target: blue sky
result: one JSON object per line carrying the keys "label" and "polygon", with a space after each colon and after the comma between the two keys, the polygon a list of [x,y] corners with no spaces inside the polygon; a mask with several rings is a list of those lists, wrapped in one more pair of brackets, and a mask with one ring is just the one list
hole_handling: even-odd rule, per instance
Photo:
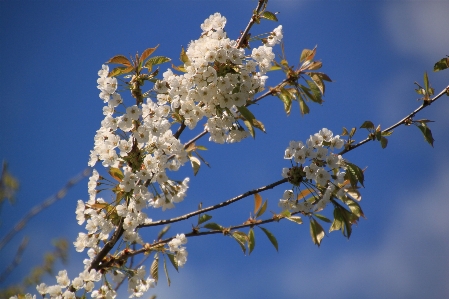
{"label": "blue sky", "polygon": [[[442,98],[417,117],[435,120],[431,127],[435,141],[433,149],[425,141],[416,127],[400,127],[390,137],[387,149],[382,150],[379,144],[368,144],[344,157],[363,168],[367,166],[365,187],[361,204],[367,219],[360,221],[349,241],[336,232],[328,233],[319,249],[311,243],[308,226],[282,222],[267,226],[278,238],[279,253],[258,230],[257,246],[251,256],[244,256],[235,241],[220,235],[190,239],[186,246],[189,252],[187,264],[177,273],[171,269],[171,288],[162,278],[154,293],[160,298],[273,298],[448,298],[449,259],[447,255],[449,248],[449,183],[447,148],[449,123],[447,98]],[[161,44],[156,54],[171,57],[176,65],[181,46],[185,47],[201,33],[200,24],[211,14],[219,12],[227,18],[226,32],[234,40],[246,25],[257,1],[170,1],[0,1],[0,32],[2,67],[0,74],[0,157],[8,161],[12,172],[21,182],[17,206],[2,208],[0,235],[4,235],[28,210],[59,190],[68,180],[86,167],[95,132],[101,124],[103,102],[98,98],[97,73],[103,63],[116,54],[128,55]],[[281,179],[281,169],[289,165],[282,157],[289,140],[304,140],[325,126],[339,135],[342,127],[359,127],[366,119],[387,128],[419,105],[413,82],[422,82],[424,71],[428,71],[431,83],[437,92],[449,84],[449,71],[432,73],[434,63],[449,53],[449,36],[448,1],[301,1],[271,0],[269,10],[278,12],[279,23],[265,22],[253,28],[253,35],[270,31],[282,23],[287,57],[290,64],[297,63],[302,49],[318,46],[317,58],[323,60],[323,70],[335,81],[328,85],[323,106],[310,104],[311,114],[301,118],[297,105],[289,117],[285,116],[282,103],[275,97],[265,99],[253,112],[267,127],[267,134],[257,134],[256,140],[248,139],[239,144],[219,146],[202,139],[200,143],[209,149],[204,155],[213,168],[202,168],[195,179],[189,166],[178,175],[190,175],[191,182],[187,198],[174,209],[162,214],[155,212],[153,219],[177,216],[196,209],[199,202],[207,206]],[[71,243],[84,228],[77,225],[74,212],[77,199],[87,199],[87,179],[70,190],[65,198],[35,218],[2,252],[0,264],[4,265],[11,259],[22,236],[29,235],[31,240],[22,263],[13,273],[7,283],[17,281],[29,270],[29,266],[39,263],[44,251],[50,250],[51,238],[66,237]],[[242,223],[248,218],[253,203],[252,198],[212,213],[216,222],[226,226]],[[268,210],[278,211],[277,203],[287,185],[261,194],[269,203]],[[71,249],[69,277],[73,278],[81,269],[84,256]],[[171,233],[189,232],[192,220],[180,225],[173,225]],[[274,86],[282,77],[274,72],[267,85]],[[143,234],[151,242],[157,231],[149,230]],[[355,138],[361,140],[367,136],[361,129]],[[55,283],[54,278],[49,278],[46,283]]]}

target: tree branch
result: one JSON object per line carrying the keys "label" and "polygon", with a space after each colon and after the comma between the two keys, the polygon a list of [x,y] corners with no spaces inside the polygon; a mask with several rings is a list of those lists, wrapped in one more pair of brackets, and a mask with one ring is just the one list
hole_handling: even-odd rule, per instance
{"label": "tree branch", "polygon": [[180,126],[177,131],[173,136],[177,139],[179,139],[180,136],[186,127],[185,123],[183,122]]}
{"label": "tree branch", "polygon": [[[440,98],[440,97],[449,92],[449,84],[447,87],[443,89],[440,93],[433,98],[427,101],[424,101],[422,105],[393,125],[382,131],[382,133],[391,131],[397,127],[401,125],[407,124],[407,122],[413,118],[416,114],[425,108],[429,106],[434,102]],[[342,155],[348,152],[353,150],[358,147],[370,141],[373,141],[373,139],[368,137],[355,145],[349,147],[345,149],[338,153],[338,155]]]}
{"label": "tree branch", "polygon": [[259,0],[256,8],[247,26],[240,36],[237,43],[237,48],[241,48],[244,44],[246,42],[247,36],[248,35],[251,28],[254,24],[255,23],[259,13],[262,8],[266,2],[266,0]]}
{"label": "tree branch", "polygon": [[[206,212],[221,208],[256,193],[271,189],[288,181],[288,179],[283,179],[281,180],[266,186],[246,192],[240,195],[218,204],[178,217],[166,220],[162,220],[140,226],[138,227],[147,227],[161,225],[181,221]],[[248,227],[257,226],[261,224],[270,223],[274,221],[279,221],[285,217],[274,217],[262,221],[246,222],[243,224],[234,226],[221,230],[215,230],[203,232],[194,231],[184,235],[187,237],[193,237],[216,234],[221,233],[225,234],[230,234],[232,230]],[[176,237],[170,237],[170,238],[158,241],[152,244],[146,244],[143,248],[131,251],[123,251],[120,255],[101,266],[101,268],[107,267],[113,263],[124,260],[132,256],[150,251],[154,248],[167,243],[174,239]],[[449,85],[432,99],[425,102],[419,107],[395,124],[384,130],[381,132],[388,132],[401,125],[406,124],[408,120],[412,119],[416,114],[437,100],[446,93],[449,93]],[[366,143],[373,139],[367,138],[356,145],[339,153],[342,155]],[[194,138],[195,140],[206,134],[208,130],[204,130],[201,134]],[[291,215],[297,214],[302,212],[296,212]]]}
{"label": "tree branch", "polygon": [[273,183],[244,193],[240,195],[223,202],[219,203],[219,204],[186,214],[182,216],[170,219],[157,221],[151,223],[138,226],[138,228],[144,227],[148,227],[162,225],[182,221],[197,215],[210,211],[224,207],[251,195],[265,191],[271,189],[288,181],[289,180],[285,178]]}
{"label": "tree branch", "polygon": [[[201,236],[217,234],[221,233],[225,235],[230,235],[231,231],[243,228],[250,227],[258,226],[263,224],[270,223],[275,221],[278,222],[286,217],[276,215],[268,219],[245,223],[244,224],[223,228],[223,230],[213,230],[201,232],[193,232],[185,234],[186,238]],[[155,248],[159,247],[164,244],[166,244],[175,238],[175,236],[162,240],[160,240],[152,244],[147,244],[140,249],[132,251],[128,250],[121,253],[115,258],[101,266],[106,268],[110,266],[114,263],[120,263],[133,256],[144,253],[149,252]],[[302,214],[302,212],[295,212],[290,215]]]}
{"label": "tree branch", "polygon": [[97,255],[96,255],[89,268],[89,272],[92,268],[93,269],[97,270],[101,268],[100,264],[105,256],[106,257],[109,252],[110,252],[124,232],[123,225],[124,218],[121,218],[120,222],[116,230],[109,240]]}

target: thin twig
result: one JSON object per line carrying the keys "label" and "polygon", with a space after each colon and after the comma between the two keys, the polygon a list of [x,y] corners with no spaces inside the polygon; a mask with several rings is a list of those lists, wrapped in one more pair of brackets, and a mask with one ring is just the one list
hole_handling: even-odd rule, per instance
{"label": "thin twig", "polygon": [[242,47],[243,43],[244,43],[251,28],[254,24],[256,22],[256,18],[258,18],[258,15],[263,6],[263,4],[267,1],[265,0],[259,0],[256,8],[247,26],[240,36],[237,43],[237,48],[238,48]]}
{"label": "thin twig", "polygon": [[185,123],[183,121],[182,123],[175,134],[174,135],[173,134],[174,138],[179,139],[180,136],[186,127]]}
{"label": "thin twig", "polygon": [[84,178],[91,174],[91,168],[87,168],[80,174],[79,174],[68,181],[65,186],[61,189],[54,195],[50,197],[44,201],[40,204],[34,207],[15,225],[13,229],[4,236],[0,242],[0,251],[14,236],[14,235],[24,228],[28,221],[39,213],[43,210],[56,202],[61,199],[64,198],[68,190],[75,185]]}
{"label": "thin twig", "polygon": [[251,105],[270,95],[274,95],[274,94],[278,93],[279,88],[280,88],[288,82],[288,79],[284,79],[284,80],[275,86],[276,87],[271,88],[266,92],[255,99],[251,101],[245,105],[246,107]]}
{"label": "thin twig", "polygon": [[193,138],[186,143],[185,142],[184,148],[186,149],[189,145],[193,143],[208,133],[208,131],[209,130],[205,129],[203,131]]}
{"label": "thin twig", "polygon": [[[425,102],[419,107],[417,108],[399,121],[393,125],[384,130],[382,130],[382,133],[391,131],[397,127],[406,124],[408,120],[410,120],[419,112],[425,108],[429,106],[438,99],[449,91],[449,84],[447,87],[443,89],[440,93],[433,98]],[[370,141],[373,141],[373,139],[368,137],[355,145],[349,147],[345,149],[338,153],[338,155],[342,155],[348,152],[353,150],[358,147]]]}
{"label": "thin twig", "polygon": [[251,195],[265,191],[271,189],[288,181],[289,180],[285,178],[283,179],[268,185],[249,191],[223,202],[219,203],[219,204],[186,214],[182,216],[170,219],[157,221],[139,226],[137,227],[148,227],[168,224],[180,221],[185,220],[194,216],[210,211],[221,208],[228,205],[247,197]]}
{"label": "thin twig", "polygon": [[[264,224],[270,223],[275,221],[278,222],[286,217],[273,217],[268,219],[255,221],[256,222],[247,222],[243,224],[224,228],[221,230],[213,230],[201,232],[193,232],[185,234],[185,237],[195,237],[216,234],[223,234],[227,235],[231,234],[231,231],[243,228],[250,227],[258,226]],[[162,240],[160,240],[150,245],[134,251],[128,251],[120,253],[115,259],[108,263],[102,266],[106,267],[110,266],[110,263],[116,263],[129,258],[129,257],[151,251],[154,248],[160,247],[162,244],[166,244],[175,238],[175,236]],[[303,212],[295,212],[290,214],[293,215],[300,214]]]}

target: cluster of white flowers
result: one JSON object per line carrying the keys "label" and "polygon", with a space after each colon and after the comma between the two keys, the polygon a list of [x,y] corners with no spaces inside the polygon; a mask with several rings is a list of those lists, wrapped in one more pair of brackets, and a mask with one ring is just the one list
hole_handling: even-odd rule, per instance
{"label": "cluster of white flowers", "polygon": [[[186,151],[180,141],[173,136],[168,118],[171,108],[170,106],[154,102],[150,99],[140,107],[136,105],[126,108],[125,112],[118,116],[117,106],[123,102],[121,97],[105,78],[99,78],[100,95],[108,105],[103,109],[105,117],[95,137],[94,149],[91,153],[89,165],[94,166],[99,159],[103,166],[117,168],[123,175],[118,185],[119,189],[128,195],[127,200],[114,204],[114,209],[118,217],[123,218],[123,240],[127,242],[144,244],[136,228],[140,225],[153,222],[142,209],[149,207],[160,208],[164,210],[183,200],[188,189],[189,177],[180,182],[171,180],[166,174],[167,170],[176,171],[188,160]],[[76,217],[80,225],[86,222],[86,233],[80,232],[74,244],[77,251],[82,252],[85,248],[89,248],[89,258],[84,262],[87,270],[97,253],[101,250],[100,241],[107,241],[115,226],[113,218],[107,216],[110,210],[106,209],[109,204],[102,198],[97,197],[97,188],[102,178],[94,169],[88,184],[89,200],[85,203],[79,199],[77,206]],[[149,279],[143,279],[144,267],[138,273],[130,278],[128,288],[133,291],[131,297],[140,297],[153,284]],[[110,288],[103,285],[99,290],[93,292],[92,297],[106,298],[106,293],[113,298]],[[147,184],[158,185],[160,190],[150,192]],[[103,66],[99,73],[102,77],[109,70],[107,66]],[[142,157],[140,161],[131,161],[136,153]],[[141,163],[134,170],[130,163]]]}
{"label": "cluster of white flowers", "polygon": [[[167,170],[176,171],[188,160],[188,154],[183,145],[171,130],[171,120],[181,121],[192,130],[202,118],[207,117],[205,127],[210,135],[210,140],[219,143],[240,141],[249,135],[238,122],[239,115],[238,108],[247,105],[256,94],[265,88],[266,73],[271,67],[275,56],[271,48],[282,40],[282,26],[277,27],[267,38],[264,45],[253,49],[250,55],[245,54],[245,50],[238,47],[237,41],[228,38],[224,29],[227,19],[217,13],[205,20],[201,27],[203,31],[200,38],[190,43],[185,53],[184,74],[178,76],[170,69],[163,73],[163,78],[155,83],[153,90],[157,95],[156,101],[148,97],[145,103],[126,107],[121,96],[117,91],[118,84],[116,77],[108,77],[109,67],[104,64],[98,74],[97,87],[100,91],[100,98],[107,104],[103,109],[104,118],[94,138],[94,147],[90,154],[88,165],[92,167],[99,161],[118,182],[113,191],[117,194],[116,199],[110,203],[97,196],[101,184],[106,180],[94,169],[88,184],[89,201],[85,202],[78,200],[75,216],[79,225],[85,224],[86,233],[80,232],[74,246],[79,253],[87,249],[88,259],[84,259],[84,271],[73,280],[69,279],[66,271],[60,271],[56,278],[58,284],[51,286],[41,284],[36,288],[42,296],[48,295],[52,298],[76,298],[75,293],[82,288],[94,298],[116,298],[116,293],[107,282],[94,291],[94,282],[100,281],[104,274],[90,269],[92,263],[120,219],[124,229],[123,238],[125,242],[143,244],[137,227],[153,222],[142,209],[149,207],[167,209],[172,208],[186,196],[189,180],[175,181],[168,177]],[[127,275],[130,297],[139,297],[155,284],[152,278],[145,279],[145,267],[135,270],[114,269],[110,274],[116,282],[122,281]],[[183,233],[172,239],[167,245],[169,250],[174,256],[178,266],[182,266],[187,262],[186,237]]]}
{"label": "cluster of white flowers", "polygon": [[[79,276],[70,281],[66,270],[59,271],[59,272],[56,278],[58,284],[50,286],[48,286],[44,283],[42,283],[36,287],[37,291],[44,297],[48,294],[51,298],[76,299],[76,291],[83,289],[87,292],[92,292],[92,297],[95,297],[93,289],[94,287],[94,283],[100,280],[102,276],[100,272],[98,272],[93,269],[89,271],[87,269],[80,273]],[[107,291],[110,294],[114,294],[114,297],[101,297],[104,298],[115,298],[115,291],[109,288]]]}
{"label": "cluster of white flowers", "polygon": [[188,254],[186,248],[181,246],[187,243],[187,239],[184,234],[179,234],[168,243],[170,252],[174,253],[175,255],[175,259],[177,263],[178,266],[181,267],[186,263]]}
{"label": "cluster of white flowers", "polygon": [[101,70],[98,73],[99,77],[100,77],[97,81],[98,85],[97,88],[101,90],[100,97],[100,98],[104,100],[104,102],[108,102],[113,94],[115,93],[117,86],[117,79],[114,77],[108,77],[109,70],[107,66],[103,65]]}
{"label": "cluster of white flowers", "polygon": [[155,89],[159,94],[157,100],[161,103],[169,102],[173,111],[179,113],[183,118],[186,125],[192,130],[203,117],[207,117],[206,129],[210,132],[210,140],[219,143],[230,142],[237,142],[249,135],[243,130],[236,120],[236,107],[245,106],[256,94],[264,89],[267,76],[264,75],[270,68],[275,57],[271,47],[280,41],[282,37],[282,26],[278,27],[272,34],[269,42],[253,50],[251,56],[246,56],[244,48],[237,48],[237,42],[228,38],[224,29],[227,20],[217,12],[208,18],[201,26],[203,30],[201,37],[197,40],[191,42],[185,52],[188,59],[185,63],[186,74],[178,75],[173,73],[170,69],[163,74],[163,79],[155,84]]}
{"label": "cluster of white flowers", "polygon": [[145,266],[140,266],[133,274],[129,279],[128,287],[128,291],[131,295],[130,294],[130,298],[137,297],[141,297],[149,288],[153,288],[155,285],[155,280],[149,277],[145,279],[146,273]]}
{"label": "cluster of white flowers", "polygon": [[[313,135],[304,143],[300,141],[291,141],[285,152],[284,158],[295,162],[297,164],[290,168],[283,168],[282,175],[284,178],[288,178],[293,185],[298,186],[304,182],[314,182],[317,187],[315,193],[316,202],[312,203],[305,201],[298,201],[293,190],[286,190],[279,202],[280,207],[296,212],[298,211],[306,213],[322,210],[330,201],[332,194],[337,191],[336,197],[342,195],[343,189],[338,189],[338,184],[344,183],[345,171],[345,163],[341,155],[337,155],[331,152],[335,149],[339,149],[345,144],[339,135],[334,136],[331,130],[324,128]],[[311,163],[305,166],[306,162]]]}
{"label": "cluster of white flowers", "polygon": [[278,27],[273,30],[269,36],[268,36],[266,45],[271,46],[273,46],[280,43],[283,37],[282,29],[282,25],[279,25]]}

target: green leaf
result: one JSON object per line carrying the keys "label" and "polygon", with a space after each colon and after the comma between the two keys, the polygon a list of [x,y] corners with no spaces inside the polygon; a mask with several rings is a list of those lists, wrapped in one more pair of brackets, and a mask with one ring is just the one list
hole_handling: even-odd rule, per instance
{"label": "green leaf", "polygon": [[291,94],[286,91],[285,88],[282,88],[280,93],[277,94],[277,95],[282,102],[284,103],[284,109],[287,115],[289,115],[291,110],[292,99]]}
{"label": "green leaf", "polygon": [[334,212],[333,213],[334,219],[330,228],[329,231],[330,232],[341,229],[343,225],[343,221],[342,219],[341,212],[336,208],[334,208]]}
{"label": "green leaf", "polygon": [[179,66],[175,66],[174,64],[170,65],[172,66],[172,68],[178,71],[186,73],[187,72],[183,65]]}
{"label": "green leaf", "polygon": [[315,216],[319,219],[325,222],[330,223],[332,222],[326,217],[320,214],[315,213],[314,216]]}
{"label": "green leaf", "polygon": [[364,186],[364,175],[362,170],[356,165],[346,161],[345,163],[347,171],[346,174],[345,179],[349,179],[351,184],[351,186],[355,188],[357,185],[357,181],[360,182],[361,185]]}
{"label": "green leaf", "polygon": [[251,228],[248,234],[248,245],[249,253],[250,255],[253,250],[254,250],[255,246],[255,237],[254,230]]}
{"label": "green leaf", "polygon": [[434,90],[430,85],[428,78],[427,72],[425,72],[424,75],[424,84],[425,90],[423,100],[425,101],[429,101],[431,96],[434,94]]}
{"label": "green leaf", "polygon": [[239,106],[241,107],[237,107],[238,110],[245,119],[251,122],[255,119],[255,117],[248,108],[244,106]]}
{"label": "green leaf", "polygon": [[288,217],[284,217],[287,219],[298,224],[302,224],[303,222],[301,217],[297,216],[292,216]]}
{"label": "green leaf", "polygon": [[245,233],[238,231],[233,231],[231,235],[237,242],[240,246],[244,254],[246,253],[246,250],[245,243],[248,242],[248,237]]}
{"label": "green leaf", "polygon": [[330,231],[330,232],[336,230],[341,230],[343,235],[349,239],[350,236],[352,232],[352,226],[351,222],[353,222],[352,216],[351,212],[348,211],[339,205],[337,205],[334,210],[334,220],[331,226]]}
{"label": "green leaf", "polygon": [[268,71],[275,71],[283,69],[278,65],[272,65]]}
{"label": "green leaf", "polygon": [[185,64],[187,64],[189,61],[189,59],[183,47],[182,48],[180,55],[180,59],[182,63],[183,62]]}
{"label": "green leaf", "polygon": [[255,138],[255,134],[253,124],[253,120],[255,120],[255,118],[254,116],[248,108],[244,106],[240,106],[242,107],[237,107],[238,110],[245,120],[244,121],[244,122],[248,129],[252,137]]}
{"label": "green leaf", "polygon": [[316,73],[306,73],[313,81],[318,88],[321,94],[324,94],[325,90],[325,86],[320,76]]}
{"label": "green leaf", "polygon": [[322,66],[322,62],[318,61],[315,61],[313,62],[309,65],[308,65],[306,69],[309,70],[316,70],[321,68]]}
{"label": "green leaf", "polygon": [[355,135],[357,129],[354,127],[353,127],[350,132],[349,135],[351,138]]}
{"label": "green leaf", "polygon": [[168,270],[166,265],[166,261],[164,257],[164,264],[163,262],[164,270],[165,274],[167,278],[168,286],[170,286],[171,282],[169,277]]}
{"label": "green leaf", "polygon": [[108,77],[114,77],[119,75],[124,74],[131,72],[134,68],[133,66],[128,66],[130,67],[118,67],[113,69],[108,75]]}
{"label": "green leaf", "polygon": [[212,222],[210,223],[206,223],[208,224],[204,225],[204,229],[205,228],[212,230],[218,230],[222,231],[223,229],[224,228],[216,223],[212,223]]}
{"label": "green leaf", "polygon": [[253,120],[253,126],[258,129],[265,133],[266,132],[265,127],[261,121],[254,119]]}
{"label": "green leaf", "polygon": [[159,259],[157,253],[154,257],[154,259],[150,268],[150,274],[151,276],[155,281],[157,285],[158,280],[159,276],[158,278],[159,261]]}
{"label": "green leaf", "polygon": [[301,54],[300,59],[300,61],[301,63],[308,60],[313,60],[314,57],[316,53],[316,45],[315,48],[311,50],[309,49],[304,49]]}
{"label": "green leaf", "polygon": [[289,217],[293,217],[291,215],[291,212],[289,210],[285,210],[281,212],[280,215],[287,218]]}
{"label": "green leaf", "polygon": [[[168,256],[168,257],[171,263],[176,270],[176,271],[180,272],[178,270],[178,264],[175,258],[174,254],[168,253],[165,254]],[[165,260],[164,258],[164,262],[165,264]]]}
{"label": "green leaf", "polygon": [[166,225],[159,233],[157,237],[157,240],[161,240],[163,236],[167,233],[170,227],[170,225]]}
{"label": "green leaf", "polygon": [[199,159],[209,167],[211,167],[209,163],[195,150],[194,151],[196,155],[197,155]]}
{"label": "green leaf", "polygon": [[201,214],[198,219],[198,225],[202,224],[202,223],[206,222],[212,218],[213,217],[207,214]]}
{"label": "green leaf", "polygon": [[194,175],[195,177],[198,172],[200,168],[201,163],[199,159],[198,158],[193,156],[189,156],[190,161],[193,169]]}
{"label": "green leaf", "polygon": [[361,128],[365,128],[369,130],[371,130],[369,129],[373,130],[375,129],[375,125],[370,121],[368,121],[370,120],[366,121],[359,127]]}
{"label": "green leaf", "polygon": [[424,85],[426,92],[427,96],[429,93],[428,94],[429,89],[429,82],[427,72],[425,72],[424,75]]}
{"label": "green leaf", "polygon": [[310,221],[310,233],[314,244],[320,246],[321,242],[325,235],[325,233],[321,225],[313,218],[311,218]]}
{"label": "green leaf", "polygon": [[146,64],[145,62],[145,67],[151,70],[152,66],[160,64],[171,61],[171,59],[167,57],[161,56],[156,56],[147,60]]}
{"label": "green leaf", "polygon": [[275,14],[268,11],[265,11],[259,16],[268,20],[275,21],[277,22],[278,20]]}
{"label": "green leaf", "polygon": [[255,215],[260,208],[262,204],[262,200],[263,202],[261,195],[257,193],[255,193],[254,196],[254,213]]}
{"label": "green leaf", "polygon": [[358,192],[358,188],[354,188],[350,187],[351,188],[346,188],[344,189],[345,193],[351,197],[353,199],[359,201],[361,200],[361,195],[359,191]]}
{"label": "green leaf", "polygon": [[299,103],[301,114],[302,116],[309,113],[310,111],[309,107],[308,107],[303,98],[300,94],[299,96]]}
{"label": "green leaf", "polygon": [[422,122],[421,123],[416,125],[419,128],[423,135],[425,140],[433,147],[433,143],[434,141],[431,130],[430,129],[427,125],[426,123]]}
{"label": "green leaf", "polygon": [[383,149],[387,147],[388,141],[388,139],[384,137],[381,137],[380,143],[381,141],[381,146]]}
{"label": "green leaf", "polygon": [[332,82],[331,78],[326,74],[324,73],[318,72],[313,73],[320,77],[320,79],[328,82]]}
{"label": "green leaf", "polygon": [[156,47],[152,48],[147,48],[146,51],[145,49],[141,55],[140,60],[142,62],[146,60],[144,59],[147,59],[151,54],[155,52],[155,51],[159,46],[158,44]]}
{"label": "green leaf", "polygon": [[352,214],[356,216],[357,217],[361,217],[366,218],[362,210],[360,205],[354,200],[350,198],[347,196],[343,196],[341,199],[349,208],[351,210]]}
{"label": "green leaf", "polygon": [[288,62],[285,58],[281,60],[280,63],[280,64],[286,68],[286,69],[290,69],[289,68]]}
{"label": "green leaf", "polygon": [[264,228],[260,226],[259,227],[266,235],[274,247],[275,247],[276,251],[278,251],[278,243],[275,237],[271,232]]}
{"label": "green leaf", "polygon": [[128,58],[123,55],[116,55],[107,61],[106,63],[121,64],[127,66],[127,67],[132,66],[132,65]]}
{"label": "green leaf", "polygon": [[311,90],[313,95],[312,97],[308,95],[310,99],[314,102],[321,104],[322,104],[322,94],[321,90],[317,84],[313,81],[309,80],[306,80],[306,82]]}
{"label": "green leaf", "polygon": [[267,199],[263,204],[261,208],[258,211],[256,215],[256,217],[259,217],[264,214],[267,208]]}
{"label": "green leaf", "polygon": [[203,151],[208,149],[204,146],[198,145],[197,146],[196,144],[195,149],[199,150],[203,150]]}
{"label": "green leaf", "polygon": [[244,120],[244,123],[248,130],[248,131],[253,138],[255,138],[255,131],[253,126],[251,122],[247,120]]}
{"label": "green leaf", "polygon": [[443,58],[436,63],[435,63],[433,72],[434,71],[435,72],[443,70],[449,68],[449,57],[444,57],[446,58]]}
{"label": "green leaf", "polygon": [[108,171],[108,172],[111,176],[113,178],[119,182],[123,182],[122,181],[124,177],[124,176],[122,172],[119,168],[110,167]]}

